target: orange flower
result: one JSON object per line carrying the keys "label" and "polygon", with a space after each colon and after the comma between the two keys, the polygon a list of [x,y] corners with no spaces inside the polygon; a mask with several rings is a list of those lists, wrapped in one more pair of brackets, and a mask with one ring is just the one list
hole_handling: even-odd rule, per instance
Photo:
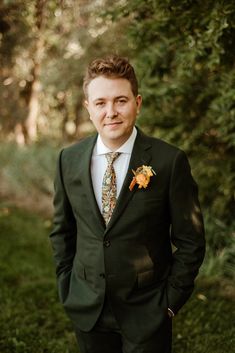
{"label": "orange flower", "polygon": [[150,177],[156,174],[152,168],[151,166],[147,166],[143,165],[144,166],[138,167],[136,171],[132,170],[134,176],[129,187],[129,188],[131,192],[134,187],[136,183],[137,184],[139,185],[138,188],[147,188],[148,185],[150,181]]}

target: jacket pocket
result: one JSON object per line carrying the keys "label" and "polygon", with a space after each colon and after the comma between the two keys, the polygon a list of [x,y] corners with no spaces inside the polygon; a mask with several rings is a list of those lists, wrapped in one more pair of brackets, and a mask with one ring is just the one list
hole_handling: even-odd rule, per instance
{"label": "jacket pocket", "polygon": [[137,274],[137,282],[138,288],[143,288],[151,285],[155,283],[156,281],[155,271],[153,269],[143,272]]}
{"label": "jacket pocket", "polygon": [[72,270],[71,268],[70,270],[66,272],[62,272],[58,278],[58,290],[59,298],[62,303],[66,300],[69,290],[70,283],[70,279]]}

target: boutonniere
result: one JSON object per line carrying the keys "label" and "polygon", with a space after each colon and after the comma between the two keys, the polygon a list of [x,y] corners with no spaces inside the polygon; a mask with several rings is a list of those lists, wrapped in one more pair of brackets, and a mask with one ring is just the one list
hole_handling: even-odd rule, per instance
{"label": "boutonniere", "polygon": [[139,184],[138,188],[147,188],[148,185],[150,181],[150,177],[151,177],[156,174],[152,167],[150,166],[141,165],[143,166],[139,167],[138,167],[136,171],[132,170],[134,176],[129,186],[130,192],[134,188],[135,184]]}

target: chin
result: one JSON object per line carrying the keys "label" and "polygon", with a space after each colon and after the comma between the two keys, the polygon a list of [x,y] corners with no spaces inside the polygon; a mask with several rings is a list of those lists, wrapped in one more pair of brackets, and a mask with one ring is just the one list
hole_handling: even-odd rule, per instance
{"label": "chin", "polygon": [[110,139],[117,139],[122,137],[123,135],[124,134],[119,131],[113,131],[115,130],[111,131],[107,134],[106,135],[107,138]]}

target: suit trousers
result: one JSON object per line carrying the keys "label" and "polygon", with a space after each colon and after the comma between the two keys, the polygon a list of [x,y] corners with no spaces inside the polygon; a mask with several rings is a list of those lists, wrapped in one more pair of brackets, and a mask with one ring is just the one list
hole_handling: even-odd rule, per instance
{"label": "suit trousers", "polygon": [[154,334],[150,339],[142,343],[131,342],[122,332],[118,323],[114,315],[108,299],[106,298],[101,314],[94,328],[90,332],[85,332],[75,329],[75,331],[79,347],[79,353],[171,353],[172,333],[172,319],[166,316],[166,319],[162,325]]}

